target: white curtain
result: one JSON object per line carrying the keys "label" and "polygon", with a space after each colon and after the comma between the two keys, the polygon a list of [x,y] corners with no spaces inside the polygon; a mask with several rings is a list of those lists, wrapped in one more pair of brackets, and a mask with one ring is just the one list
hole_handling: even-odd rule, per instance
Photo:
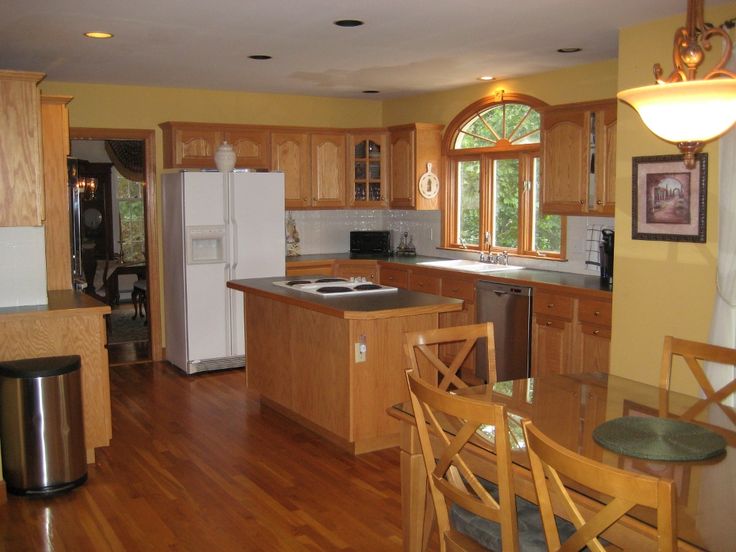
{"label": "white curtain", "polygon": [[[710,343],[736,349],[736,129],[731,129],[720,141],[719,224],[719,237],[717,276],[717,291],[710,331]],[[707,368],[709,377],[716,390],[736,378],[736,367],[711,366]],[[728,67],[733,71],[735,63],[736,53],[734,51]],[[734,407],[736,400],[732,394],[726,402]]]}

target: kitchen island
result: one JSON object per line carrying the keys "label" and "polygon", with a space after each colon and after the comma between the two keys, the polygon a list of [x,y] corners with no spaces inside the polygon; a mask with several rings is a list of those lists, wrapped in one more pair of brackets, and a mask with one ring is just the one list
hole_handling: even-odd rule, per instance
{"label": "kitchen island", "polygon": [[247,386],[260,394],[262,403],[300,423],[354,454],[395,446],[399,443],[399,423],[387,415],[387,408],[409,399],[403,372],[406,366],[403,350],[404,332],[438,328],[438,314],[462,310],[462,300],[400,289],[394,291],[325,297],[276,286],[272,283],[284,278],[261,278],[229,281],[227,287],[244,292],[245,298],[246,371]]}

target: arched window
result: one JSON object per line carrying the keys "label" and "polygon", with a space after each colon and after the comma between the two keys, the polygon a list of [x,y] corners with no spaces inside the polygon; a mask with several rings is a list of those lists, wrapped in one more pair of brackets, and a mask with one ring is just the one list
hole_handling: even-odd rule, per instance
{"label": "arched window", "polygon": [[447,222],[444,239],[446,247],[490,251],[507,251],[513,254],[558,257],[564,256],[565,218],[552,215],[544,215],[539,211],[540,157],[540,114],[538,110],[544,103],[530,96],[503,95],[486,98],[467,107],[449,124],[444,141],[444,153],[449,165],[449,194],[445,214]]}

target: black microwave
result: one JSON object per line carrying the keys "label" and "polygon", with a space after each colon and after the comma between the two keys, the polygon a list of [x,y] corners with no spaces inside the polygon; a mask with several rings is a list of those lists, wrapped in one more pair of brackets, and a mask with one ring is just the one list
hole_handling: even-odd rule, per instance
{"label": "black microwave", "polygon": [[391,235],[390,231],[350,231],[350,254],[351,258],[373,258],[391,256]]}

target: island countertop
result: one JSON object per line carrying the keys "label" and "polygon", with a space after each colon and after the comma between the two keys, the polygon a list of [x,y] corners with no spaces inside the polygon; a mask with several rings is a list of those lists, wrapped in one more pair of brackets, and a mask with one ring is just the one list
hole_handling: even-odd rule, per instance
{"label": "island countertop", "polygon": [[287,303],[332,316],[345,319],[367,320],[399,317],[433,313],[460,311],[463,305],[463,300],[401,289],[389,292],[358,294],[350,296],[323,296],[306,293],[273,285],[273,282],[283,280],[283,277],[233,280],[228,282],[227,287],[250,294],[267,297],[280,302]]}

